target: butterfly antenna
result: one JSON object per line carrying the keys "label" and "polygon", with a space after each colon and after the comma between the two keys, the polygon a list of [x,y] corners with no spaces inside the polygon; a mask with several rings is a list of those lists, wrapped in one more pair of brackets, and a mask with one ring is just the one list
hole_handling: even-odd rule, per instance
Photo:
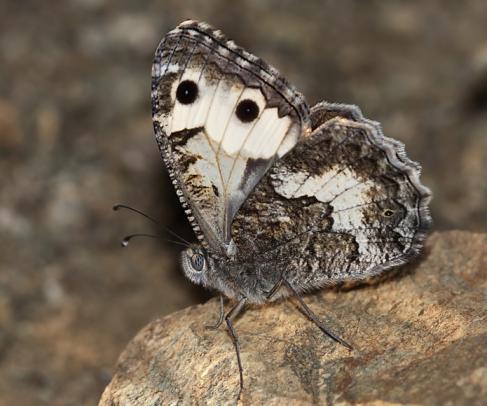
{"label": "butterfly antenna", "polygon": [[113,206],[113,210],[116,211],[117,211],[122,208],[125,209],[132,211],[139,214],[148,219],[157,225],[160,226],[160,223],[150,216],[139,210],[129,206],[122,204],[117,204]]}
{"label": "butterfly antenna", "polygon": [[122,247],[127,247],[129,243],[129,241],[133,239],[133,238],[144,237],[156,239],[159,239],[172,243],[186,247],[188,247],[189,246],[185,244],[178,241],[171,240],[165,239],[161,236],[157,235],[142,233],[136,233],[127,236],[122,239],[121,243]]}
{"label": "butterfly antenna", "polygon": [[[113,206],[113,211],[117,211],[120,209],[126,209],[134,212],[141,215],[149,220],[165,231],[169,234],[178,239],[186,246],[189,247],[191,244],[186,240],[170,229],[162,225],[152,217],[139,210],[127,205],[123,204],[117,204]],[[121,241],[123,245],[123,242],[125,239]]]}

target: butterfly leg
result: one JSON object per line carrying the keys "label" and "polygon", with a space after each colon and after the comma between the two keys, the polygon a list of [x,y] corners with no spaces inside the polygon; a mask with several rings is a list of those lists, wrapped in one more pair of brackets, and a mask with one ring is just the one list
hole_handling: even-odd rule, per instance
{"label": "butterfly leg", "polygon": [[353,349],[351,345],[334,333],[327,328],[318,317],[305,303],[299,294],[289,282],[285,279],[281,278],[283,284],[292,292],[295,297],[299,302],[306,316],[317,325],[320,329],[324,333],[334,340],[342,345],[351,351]]}
{"label": "butterfly leg", "polygon": [[205,326],[207,329],[214,330],[218,329],[222,323],[224,319],[224,306],[223,295],[220,295],[220,310],[219,317],[217,321],[214,325],[207,325]]}
{"label": "butterfly leg", "polygon": [[282,276],[281,276],[278,281],[272,288],[269,292],[264,292],[267,293],[266,299],[269,300],[273,297],[278,290],[279,290],[283,283],[283,279]]}
{"label": "butterfly leg", "polygon": [[225,320],[236,351],[238,365],[239,371],[240,383],[240,387],[238,397],[239,400],[243,389],[243,369],[240,356],[240,345],[238,337],[235,330],[233,326],[232,320],[242,311],[245,305],[247,299],[245,298],[240,299],[238,303],[231,309],[225,317]]}

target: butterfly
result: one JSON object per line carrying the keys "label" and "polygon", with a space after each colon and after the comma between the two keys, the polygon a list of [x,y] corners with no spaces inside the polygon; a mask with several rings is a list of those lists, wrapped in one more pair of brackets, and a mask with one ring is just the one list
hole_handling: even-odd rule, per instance
{"label": "butterfly", "polygon": [[[365,279],[406,263],[419,254],[431,222],[428,209],[431,193],[420,181],[420,165],[407,158],[402,143],[383,136],[379,123],[364,118],[356,106],[322,102],[309,108],[303,96],[274,68],[229,40],[218,30],[203,22],[185,21],[165,36],[156,51],[152,69],[152,114],[156,140],[178,197],[199,242],[187,246],[181,255],[182,270],[192,282],[220,292],[221,313],[216,328],[225,320],[236,350],[240,377],[240,394],[244,385],[239,340],[233,324],[234,319],[249,303],[260,304],[293,295],[298,299],[306,315],[328,335],[348,348],[349,344],[328,329],[306,305],[301,296],[305,292],[343,282]],[[235,302],[234,307],[224,316],[223,295]]]}

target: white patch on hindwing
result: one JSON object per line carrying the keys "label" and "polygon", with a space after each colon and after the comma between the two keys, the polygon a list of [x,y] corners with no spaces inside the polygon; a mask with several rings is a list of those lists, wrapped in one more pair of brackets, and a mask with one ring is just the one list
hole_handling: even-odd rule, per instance
{"label": "white patch on hindwing", "polygon": [[[364,212],[370,208],[373,201],[373,191],[381,187],[372,180],[360,178],[352,168],[333,166],[322,173],[310,176],[308,172],[302,171],[293,172],[286,167],[278,169],[272,176],[275,192],[289,199],[303,197],[314,197],[319,201],[329,204],[332,208],[331,217],[333,219],[332,232],[342,233],[353,235],[358,247],[358,253],[364,261],[375,261],[384,259],[384,244],[388,244],[385,239],[381,244],[381,234],[376,231],[384,227],[380,216],[364,216]],[[406,208],[406,216],[394,227],[393,231],[403,237],[401,252],[398,245],[395,255],[399,255],[407,252],[411,247],[411,242],[416,229],[405,228],[404,224],[414,223],[415,210]]]}
{"label": "white patch on hindwing", "polygon": [[318,175],[309,176],[308,172],[290,172],[285,170],[273,175],[274,179],[279,181],[275,187],[275,191],[286,198],[313,197],[322,202],[330,204],[333,208],[332,217],[334,221],[333,230],[349,230],[362,227],[364,226],[363,220],[362,207],[356,207],[369,202],[370,198],[368,193],[373,185],[372,181],[362,182],[354,171],[348,168],[341,168],[334,166],[325,172]]}

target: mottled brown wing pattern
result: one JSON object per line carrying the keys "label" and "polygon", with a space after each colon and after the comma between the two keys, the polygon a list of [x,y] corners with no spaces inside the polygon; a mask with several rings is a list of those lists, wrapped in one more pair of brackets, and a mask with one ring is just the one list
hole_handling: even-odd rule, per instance
{"label": "mottled brown wing pattern", "polygon": [[230,226],[235,214],[247,196],[276,159],[280,158],[294,146],[302,134],[310,131],[309,111],[303,97],[290,86],[275,69],[226,39],[221,32],[204,23],[187,20],[165,36],[156,52],[152,72],[152,97],[153,119],[157,142],[180,200],[200,242],[214,254],[226,256],[232,253]]}
{"label": "mottled brown wing pattern", "polygon": [[276,265],[269,272],[282,271],[291,283],[303,290],[346,280],[359,279],[377,274],[384,270],[404,263],[419,253],[430,222],[427,206],[430,199],[430,191],[419,182],[420,167],[406,157],[401,143],[383,136],[377,123],[363,118],[357,107],[322,103],[310,110],[314,131],[310,136],[300,141],[290,153],[277,162],[257,186],[237,214],[232,226],[232,233],[242,261],[271,262]]}

